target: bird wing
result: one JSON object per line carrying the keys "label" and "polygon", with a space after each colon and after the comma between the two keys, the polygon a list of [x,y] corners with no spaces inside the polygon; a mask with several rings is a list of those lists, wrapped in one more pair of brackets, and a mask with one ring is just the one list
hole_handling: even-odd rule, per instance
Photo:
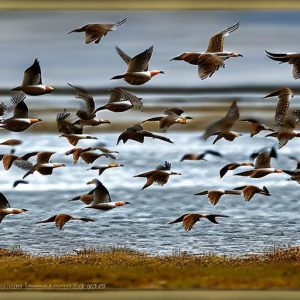
{"label": "bird wing", "polygon": [[172,115],[179,116],[183,114],[184,112],[184,110],[182,108],[178,107],[169,107],[167,108],[162,112],[167,115]]}
{"label": "bird wing", "polygon": [[35,223],[37,224],[50,222],[54,222],[56,218],[57,215],[55,215],[45,220],[37,222]]}
{"label": "bird wing", "polygon": [[149,62],[151,58],[153,50],[153,46],[152,46],[140,53],[134,57],[129,61],[127,72],[142,72],[146,70],[148,68]]}
{"label": "bird wing", "polygon": [[224,61],[222,58],[216,55],[212,54],[202,54],[198,60],[198,74],[201,80],[203,80],[207,78],[207,77],[211,77],[215,72],[219,70],[220,67],[224,67],[225,66]]}
{"label": "bird wing", "polygon": [[270,152],[266,151],[264,152],[259,153],[255,160],[255,169],[266,168],[270,168],[271,166],[271,157]]}
{"label": "bird wing", "polygon": [[35,59],[34,63],[28,68],[25,70],[23,78],[22,86],[34,85],[38,85],[42,84],[41,70],[40,65],[38,59]]}
{"label": "bird wing", "polygon": [[77,90],[78,94],[76,97],[78,99],[80,99],[84,101],[85,102],[85,106],[84,110],[88,113],[86,114],[91,114],[94,112],[95,108],[95,103],[93,98],[88,92],[88,91],[80,87],[77,87],[68,83],[68,85],[72,87]]}
{"label": "bird wing", "polygon": [[102,155],[96,153],[90,152],[82,152],[80,155],[80,156],[85,163],[90,164],[92,163]]}
{"label": "bird wing", "polygon": [[223,52],[224,48],[224,37],[228,36],[231,33],[239,28],[239,23],[237,23],[220,32],[212,36],[209,41],[208,47],[206,51],[207,52]]}
{"label": "bird wing", "polygon": [[111,202],[111,198],[109,193],[106,187],[105,187],[100,181],[98,185],[94,190],[94,194],[93,192],[94,198],[92,205],[96,205],[102,203],[107,203]]}
{"label": "bird wing", "polygon": [[300,77],[300,59],[298,56],[297,58],[293,58],[289,60],[289,63],[293,65],[292,70],[292,74],[294,79],[299,79]]}
{"label": "bird wing", "polygon": [[156,170],[170,170],[171,168],[171,163],[167,161],[165,161],[163,165],[161,164],[157,166]]}
{"label": "bird wing", "polygon": [[150,137],[152,137],[154,139],[159,139],[169,143],[174,143],[171,140],[165,137],[158,135],[152,133],[144,130],[140,132],[143,136]]}
{"label": "bird wing", "polygon": [[7,199],[3,194],[4,193],[0,193],[0,209],[2,209],[9,208],[10,206],[10,205]]}
{"label": "bird wing", "polygon": [[185,216],[189,215],[188,214],[184,214],[182,215],[178,218],[173,221],[172,221],[168,223],[171,224],[182,222]]}
{"label": "bird wing", "polygon": [[37,164],[43,164],[48,163],[50,158],[55,152],[42,151],[44,152],[39,152],[37,155]]}
{"label": "bird wing", "polygon": [[208,214],[210,215],[202,215],[202,217],[206,218],[211,222],[217,224],[219,223],[216,221],[216,217],[230,217],[226,215],[212,214]]}
{"label": "bird wing", "polygon": [[234,122],[239,119],[240,115],[239,112],[239,108],[236,101],[234,100],[228,110],[225,116],[226,119],[228,120],[232,120]]}
{"label": "bird wing", "polygon": [[187,214],[183,219],[183,227],[184,227],[186,231],[190,231],[195,223],[201,218],[201,215],[197,214]]}
{"label": "bird wing", "polygon": [[115,48],[117,52],[126,64],[128,65],[130,60],[131,60],[131,57],[128,55],[122,50],[117,46]]}
{"label": "bird wing", "polygon": [[220,169],[220,177],[222,178],[229,170],[233,170],[240,166],[240,164],[236,163],[231,163],[226,165]]}

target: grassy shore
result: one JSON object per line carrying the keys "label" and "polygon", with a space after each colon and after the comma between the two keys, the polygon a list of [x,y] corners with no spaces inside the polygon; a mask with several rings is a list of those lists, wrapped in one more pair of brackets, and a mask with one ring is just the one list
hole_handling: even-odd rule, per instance
{"label": "grassy shore", "polygon": [[0,288],[5,289],[62,289],[97,290],[113,288],[182,289],[198,288],[205,289],[300,289],[300,247],[279,248],[263,254],[238,257],[229,257],[213,255],[199,255],[180,253],[167,256],[152,256],[142,253],[126,249],[83,250],[71,255],[55,256],[33,256],[19,250],[0,250]]}
{"label": "grassy shore", "polygon": [[146,0],[142,1],[130,0],[125,1],[121,0],[108,1],[106,0],[88,0],[84,1],[74,0],[73,1],[67,0],[58,1],[50,0],[36,1],[38,0],[28,0],[24,1],[18,0],[0,0],[0,9],[5,10],[17,9],[20,10],[45,9],[78,10],[192,10],[196,9],[209,10],[239,10],[260,9],[270,10],[299,9],[300,5],[297,1],[291,0],[284,1],[274,0],[257,0],[247,1],[229,0],[231,1],[217,0],[212,1],[206,0],[187,0],[183,1],[179,0],[167,0],[163,1],[155,0]]}

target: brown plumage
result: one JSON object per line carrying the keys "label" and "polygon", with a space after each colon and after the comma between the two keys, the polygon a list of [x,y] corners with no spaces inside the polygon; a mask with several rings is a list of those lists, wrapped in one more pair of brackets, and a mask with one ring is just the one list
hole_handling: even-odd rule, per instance
{"label": "brown plumage", "polygon": [[250,200],[255,194],[259,194],[267,196],[271,196],[271,195],[268,189],[267,189],[264,185],[262,189],[254,185],[247,185],[239,187],[238,187],[233,190],[238,190],[242,191],[243,196],[245,200],[246,201],[250,201]]}
{"label": "brown plumage", "polygon": [[145,83],[151,79],[153,77],[159,74],[164,74],[164,72],[159,70],[154,70],[148,71],[149,63],[150,60],[152,55],[153,50],[153,46],[149,47],[149,48],[135,56],[128,61],[128,67],[126,73],[112,77],[111,79],[123,79],[128,83],[132,85],[141,85]]}
{"label": "brown plumage", "polygon": [[181,159],[181,162],[185,160],[206,160],[205,157],[210,154],[211,155],[219,157],[223,157],[223,156],[220,152],[209,150],[207,150],[200,154],[192,153],[185,154]]}
{"label": "brown plumage", "polygon": [[239,113],[239,108],[236,101],[234,100],[228,110],[225,116],[217,121],[214,122],[209,125],[206,129],[204,134],[203,135],[203,139],[207,140],[206,139],[214,134],[214,133],[219,132],[226,131],[230,131],[231,129],[239,118],[240,114]]}
{"label": "brown plumage", "polygon": [[76,124],[77,119],[76,121],[75,119],[75,115],[72,114],[68,112],[64,111],[57,114],[56,120],[57,124],[57,128],[58,132],[65,134],[82,134],[83,132],[83,126],[77,122]]}
{"label": "brown plumage", "polygon": [[99,172],[99,176],[106,170],[111,168],[122,167],[125,165],[119,163],[113,162],[111,162],[105,165],[94,166],[89,169],[92,170],[98,170]]}
{"label": "brown plumage", "polygon": [[224,37],[228,35],[239,27],[239,23],[238,23],[212,36],[209,41],[208,47],[206,52],[185,52],[170,60],[182,60],[190,64],[194,65],[198,65],[198,75],[202,80],[212,76],[221,67],[225,67],[224,61],[231,57],[235,57],[242,56],[240,53],[224,51]]}
{"label": "brown plumage", "polygon": [[38,154],[38,152],[31,152],[29,153],[24,154],[26,155],[20,156],[21,157],[12,154],[8,154],[3,156],[2,159],[3,165],[5,170],[9,170],[13,163],[14,164],[17,166],[18,166],[18,164],[14,162],[19,161],[26,161],[30,158]]}
{"label": "brown plumage", "polygon": [[25,93],[26,94],[34,96],[42,95],[51,93],[54,89],[54,88],[48,85],[43,85],[42,82],[41,70],[40,65],[38,59],[35,59],[34,63],[24,71],[23,81],[21,86],[11,89],[14,91],[21,91]]}
{"label": "brown plumage", "polygon": [[55,152],[45,151],[41,152],[39,152],[38,151],[36,164],[32,164],[31,162],[24,160],[16,160],[15,163],[17,166],[23,169],[28,171],[23,177],[23,179],[37,171],[39,173],[42,175],[51,175],[53,171],[53,169],[65,166],[65,164],[61,163],[55,163],[49,162],[49,161],[51,157]]}
{"label": "brown plumage", "polygon": [[255,157],[255,162],[254,169],[235,174],[233,175],[242,176],[249,176],[252,178],[259,178],[275,173],[282,173],[283,171],[284,170],[273,168],[271,166],[271,159],[272,157],[276,158],[277,156],[276,152],[274,148],[270,149],[272,150],[267,150],[252,154],[252,157]]}
{"label": "brown plumage", "polygon": [[59,230],[62,230],[64,226],[68,221],[73,220],[79,220],[85,222],[94,222],[95,220],[90,218],[82,217],[76,217],[66,214],[57,214],[45,220],[37,222],[36,224],[46,223],[50,222],[54,222],[56,226]]}
{"label": "brown plumage", "polygon": [[145,189],[154,183],[154,182],[162,186],[168,182],[169,176],[174,175],[181,175],[181,173],[172,172],[171,169],[171,165],[169,162],[165,161],[164,165],[160,165],[154,170],[139,174],[134,176],[135,177],[143,177],[147,178],[147,180],[145,184],[142,188],[142,190]]}
{"label": "brown plumage", "polygon": [[139,98],[134,94],[126,89],[122,88],[114,88],[110,90],[110,97],[108,103],[96,109],[94,112],[95,113],[101,110],[105,110],[106,109],[113,112],[123,112],[128,110],[134,107],[136,107],[141,111],[143,111],[143,107],[142,98]]}
{"label": "brown plumage", "polygon": [[84,139],[97,139],[97,138],[92,136],[80,134],[63,134],[59,137],[65,137],[71,145],[76,146],[79,140]]}
{"label": "brown plumage", "polygon": [[107,211],[113,209],[117,207],[123,206],[132,203],[123,201],[112,202],[111,199],[110,195],[108,191],[104,185],[98,180],[97,179],[93,179],[93,180],[88,182],[87,184],[95,184],[96,188],[93,190],[93,194],[94,198],[90,205],[85,207],[86,208],[96,209],[98,210]]}
{"label": "brown plumage", "polygon": [[191,120],[192,118],[188,116],[186,117],[181,116],[184,111],[184,110],[179,107],[170,107],[165,109],[163,112],[165,116],[156,117],[152,118],[146,120],[141,123],[142,124],[146,122],[159,121],[159,127],[165,132],[174,124],[186,124],[187,120]]}
{"label": "brown plumage", "polygon": [[220,175],[221,179],[229,170],[235,170],[235,169],[240,167],[243,166],[254,166],[254,164],[250,162],[243,162],[239,163],[233,162],[234,163],[230,163],[226,165],[220,169]]}
{"label": "brown plumage", "polygon": [[288,112],[280,124],[277,128],[277,131],[270,134],[266,135],[266,137],[273,137],[277,138],[278,142],[278,147],[279,149],[286,145],[289,141],[297,137],[300,137],[300,133],[295,131],[297,124],[298,126],[299,119],[296,112]]}
{"label": "brown plumage", "polygon": [[[81,157],[85,162],[85,159],[87,163],[92,163],[87,161],[91,161],[95,156],[95,159],[94,160],[101,156],[104,156],[108,158],[115,159],[117,158],[111,153],[118,153],[118,151],[113,151],[107,148],[100,146],[96,147],[78,148],[76,148],[76,147],[66,152],[65,154],[68,155],[72,154],[73,156],[73,162],[74,164],[77,163],[78,159]],[[99,156],[89,155],[82,156],[81,154],[91,151],[96,151],[94,150],[99,150],[103,153]]]}
{"label": "brown plumage", "polygon": [[210,203],[214,206],[218,203],[221,197],[222,196],[226,194],[235,195],[241,195],[241,191],[237,190],[225,190],[222,189],[218,190],[208,190],[204,191],[194,194],[195,195],[208,195],[208,199]]}
{"label": "brown plumage", "polygon": [[186,231],[190,231],[195,223],[199,221],[201,218],[205,218],[209,220],[211,222],[215,224],[219,224],[218,223],[216,219],[218,217],[229,217],[229,216],[217,214],[204,214],[192,213],[188,213],[181,216],[175,220],[169,223],[169,224],[180,223],[178,222],[183,222],[183,226]]}
{"label": "brown plumage", "polygon": [[22,141],[17,139],[11,139],[7,140],[3,142],[0,143],[0,145],[13,146],[19,145],[22,144]]}
{"label": "brown plumage", "polygon": [[228,141],[232,141],[236,138],[240,136],[241,136],[241,134],[236,132],[227,130],[223,130],[223,131],[216,132],[213,134],[211,135],[217,135],[217,136],[213,142],[214,145],[218,140],[219,140],[223,138]]}
{"label": "brown plumage", "polygon": [[268,58],[273,59],[271,60],[278,61],[281,65],[281,63],[285,63],[288,62],[291,66],[292,64],[292,74],[294,79],[299,79],[300,77],[300,54],[298,53],[280,53],[282,54],[277,53],[273,53],[266,51],[265,51]]}
{"label": "brown plumage", "polygon": [[80,28],[72,30],[68,34],[75,32],[85,32],[85,44],[88,44],[93,42],[96,44],[98,44],[103,36],[105,36],[111,31],[117,30],[117,26],[118,27],[126,22],[126,18],[124,18],[114,23],[102,24],[87,24]]}
{"label": "brown plumage", "polygon": [[254,119],[245,119],[243,120],[239,120],[242,122],[246,122],[250,124],[250,137],[252,137],[256,135],[262,131],[270,131],[274,132],[274,130],[266,125],[261,123]]}
{"label": "brown plumage", "polygon": [[265,98],[273,97],[276,96],[278,97],[278,101],[276,109],[275,118],[275,127],[279,127],[283,121],[288,111],[289,106],[290,102],[290,98],[294,96],[294,94],[292,90],[287,87],[285,87],[281,89],[271,93],[264,97]]}
{"label": "brown plumage", "polygon": [[173,143],[171,140],[165,137],[158,135],[152,133],[143,129],[143,127],[139,124],[137,124],[133,126],[128,128],[123,132],[122,132],[118,138],[117,145],[122,140],[124,144],[129,140],[133,140],[143,144],[145,137],[149,137],[154,139],[158,139],[169,143]]}

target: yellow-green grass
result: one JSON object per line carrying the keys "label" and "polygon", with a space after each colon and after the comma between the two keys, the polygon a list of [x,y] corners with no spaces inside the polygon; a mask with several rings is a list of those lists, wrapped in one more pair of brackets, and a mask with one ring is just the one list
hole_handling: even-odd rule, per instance
{"label": "yellow-green grass", "polygon": [[88,0],[84,1],[74,0],[61,0],[63,1],[47,0],[40,1],[36,0],[0,0],[0,9],[5,10],[11,10],[15,9],[20,10],[45,10],[49,9],[58,10],[193,10],[197,9],[202,10],[247,10],[251,9],[276,10],[285,10],[300,9],[300,5],[299,1],[287,0],[288,1],[270,0],[259,0],[247,1],[233,0],[229,1],[221,0],[216,0],[212,1],[208,0],[167,0],[163,1],[155,0],[146,0],[142,1],[130,0],[116,0],[112,1],[108,0]]}
{"label": "yellow-green grass", "polygon": [[278,248],[263,254],[238,257],[232,257],[213,255],[200,255],[181,253],[163,256],[155,256],[121,248],[112,248],[104,250],[83,250],[73,254],[57,256],[33,256],[19,250],[0,250],[0,280],[2,288],[28,288],[57,289],[61,288],[72,289],[144,288],[157,289],[165,288],[184,289],[196,288],[209,289],[300,289],[300,247]]}

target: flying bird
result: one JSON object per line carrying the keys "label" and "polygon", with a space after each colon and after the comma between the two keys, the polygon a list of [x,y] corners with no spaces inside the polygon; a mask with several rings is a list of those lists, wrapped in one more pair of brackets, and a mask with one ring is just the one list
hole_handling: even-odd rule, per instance
{"label": "flying bird", "polygon": [[291,66],[292,64],[292,74],[294,79],[299,79],[300,77],[300,54],[298,53],[272,53],[265,50],[267,57],[275,61],[278,61],[281,65],[281,63],[285,63],[288,62]]}
{"label": "flying bird", "polygon": [[10,100],[10,106],[5,105],[4,102],[0,103],[0,110],[3,115],[7,113],[13,112],[13,116],[11,117],[0,120],[0,127],[13,132],[22,132],[28,129],[32,125],[41,121],[41,119],[29,117],[28,112],[28,108],[25,102],[26,97],[23,92],[18,92],[13,95]]}
{"label": "flying bird", "polygon": [[112,202],[111,199],[110,195],[108,191],[104,185],[97,179],[94,179],[90,181],[86,184],[95,184],[96,188],[94,189],[93,194],[94,198],[90,205],[89,205],[84,208],[89,208],[93,209],[102,210],[104,211],[113,209],[117,207],[126,205],[132,203],[125,201],[120,201]]}
{"label": "flying bird", "polygon": [[[229,138],[230,137],[230,133],[229,133],[231,129],[239,118],[240,114],[239,113],[239,108],[236,101],[234,100],[228,110],[225,116],[219,120],[212,123],[207,127],[204,133],[202,138],[206,140],[209,137],[217,133],[218,136],[222,134],[222,132],[228,133]],[[234,136],[235,134],[236,133],[232,132]]]}
{"label": "flying bird", "polygon": [[272,168],[271,165],[271,158],[277,158],[276,150],[273,148],[270,150],[265,150],[258,153],[256,153],[252,154],[252,157],[255,157],[255,162],[254,169],[235,174],[233,175],[242,176],[249,176],[252,178],[260,178],[266,176],[270,174],[279,173],[283,173],[283,169]]}
{"label": "flying bird", "polygon": [[135,177],[143,177],[147,178],[147,180],[145,184],[142,188],[142,190],[145,189],[151,185],[155,182],[160,185],[162,186],[168,182],[170,176],[173,175],[181,175],[181,173],[173,172],[171,170],[171,163],[165,161],[164,165],[160,165],[154,170],[139,174],[134,176]]}
{"label": "flying bird", "polygon": [[226,194],[233,195],[241,195],[242,192],[239,190],[229,190],[220,189],[216,190],[207,190],[194,194],[195,195],[208,195],[208,199],[210,203],[214,206],[218,203],[221,197]]}
{"label": "flying bird", "polygon": [[65,137],[71,145],[76,146],[79,140],[84,139],[97,139],[96,137],[88,135],[80,134],[63,134],[58,137]]}
{"label": "flying bird", "polygon": [[35,223],[38,224],[45,223],[54,222],[56,226],[59,230],[62,230],[64,226],[68,221],[73,220],[79,220],[85,222],[94,222],[95,220],[90,218],[82,217],[76,217],[66,214],[57,214],[45,220],[37,222]]}
{"label": "flying bird", "polygon": [[201,80],[211,77],[214,73],[220,69],[225,67],[224,61],[232,57],[242,57],[242,55],[236,52],[228,51],[224,51],[224,38],[239,28],[239,23],[237,23],[224,30],[212,36],[209,41],[208,47],[206,52],[185,52],[170,60],[182,60],[190,64],[198,66],[198,74]]}
{"label": "flying bird", "polygon": [[245,200],[246,201],[250,201],[252,197],[256,194],[259,194],[267,196],[272,196],[267,188],[268,187],[263,186],[263,188],[257,187],[259,186],[251,185],[246,185],[235,188],[234,190],[237,190],[242,191],[242,194]]}
{"label": "flying bird", "polygon": [[106,170],[111,168],[122,167],[125,165],[118,163],[114,162],[110,162],[110,163],[102,165],[94,166],[93,166],[88,170],[98,170],[99,174],[100,177],[102,173]]}
{"label": "flying bird", "polygon": [[171,140],[165,137],[158,135],[154,134],[151,132],[144,130],[142,126],[139,124],[137,124],[133,126],[128,128],[123,132],[121,134],[118,138],[117,145],[121,141],[123,141],[124,145],[128,140],[133,140],[143,144],[145,137],[149,137],[154,139],[158,139],[169,143],[173,143]]}
{"label": "flying bird", "polygon": [[229,216],[217,214],[208,214],[190,213],[186,213],[175,220],[169,223],[169,224],[180,223],[178,222],[183,222],[183,226],[186,231],[190,231],[196,222],[198,222],[200,219],[205,218],[209,220],[211,222],[215,224],[219,224],[216,219],[216,218],[221,217],[229,217]]}
{"label": "flying bird", "polygon": [[36,164],[32,164],[32,163],[26,160],[16,160],[15,163],[18,167],[28,171],[23,177],[23,179],[37,171],[39,173],[42,175],[51,175],[53,171],[53,169],[66,166],[62,163],[55,163],[49,162],[49,161],[51,157],[55,152],[45,151],[37,153],[37,157]]}
{"label": "flying bird", "polygon": [[88,44],[93,42],[96,44],[98,44],[102,38],[102,37],[108,35],[106,34],[117,29],[118,27],[126,22],[126,18],[124,18],[114,23],[104,24],[87,24],[80,28],[72,30],[68,34],[75,32],[85,32],[85,44]]}
{"label": "flying bird", "polygon": [[187,120],[191,120],[192,118],[188,116],[185,117],[181,115],[184,113],[184,110],[179,107],[169,107],[165,109],[164,108],[163,114],[164,112],[165,116],[154,117],[146,120],[141,123],[142,124],[146,122],[160,121],[159,122],[159,127],[165,132],[174,124],[186,124]]}
{"label": "flying bird", "polygon": [[149,62],[151,58],[153,50],[153,46],[151,46],[144,51],[135,56],[128,61],[128,67],[126,73],[112,77],[111,79],[123,79],[128,83],[131,85],[141,85],[147,82],[153,77],[159,74],[164,74],[164,72],[160,70],[148,70]]}
{"label": "flying bird", "polygon": [[189,160],[207,160],[204,158],[208,155],[212,155],[218,157],[223,157],[223,156],[220,152],[211,150],[206,150],[202,153],[198,154],[194,153],[190,153],[186,154],[182,157],[180,161]]}
{"label": "flying bird", "polygon": [[250,162],[240,162],[242,163],[232,162],[234,163],[230,163],[226,165],[220,169],[220,178],[221,178],[230,170],[234,170],[240,167],[245,166],[252,166],[253,168],[254,164]]}
{"label": "flying bird", "polygon": [[3,194],[4,193],[0,193],[0,224],[4,218],[8,215],[13,214],[20,214],[29,210],[26,209],[14,208],[11,208],[9,203],[7,199]]}
{"label": "flying bird", "polygon": [[138,98],[136,95],[129,91],[123,88],[114,88],[110,90],[110,96],[109,100],[106,104],[102,106],[97,108],[93,113],[95,113],[101,110],[108,110],[114,112],[123,112],[128,110],[134,107],[136,107],[141,111],[143,111],[143,107],[142,98]]}
{"label": "flying bird", "polygon": [[37,96],[51,93],[55,89],[51,86],[42,84],[42,78],[40,65],[38,59],[36,58],[31,66],[26,69],[24,73],[22,85],[11,90],[14,91],[21,91],[28,95],[35,96]]}
{"label": "flying bird", "polygon": [[285,87],[283,88],[275,91],[265,96],[264,99],[267,98],[276,96],[278,97],[278,101],[276,109],[275,118],[275,127],[279,127],[283,121],[288,111],[290,100],[294,95],[293,91],[289,88]]}
{"label": "flying bird", "polygon": [[256,135],[262,131],[270,131],[274,132],[274,129],[271,128],[262,123],[261,123],[255,119],[244,119],[242,120],[238,120],[241,122],[245,122],[249,124],[250,124],[250,137],[252,137]]}

